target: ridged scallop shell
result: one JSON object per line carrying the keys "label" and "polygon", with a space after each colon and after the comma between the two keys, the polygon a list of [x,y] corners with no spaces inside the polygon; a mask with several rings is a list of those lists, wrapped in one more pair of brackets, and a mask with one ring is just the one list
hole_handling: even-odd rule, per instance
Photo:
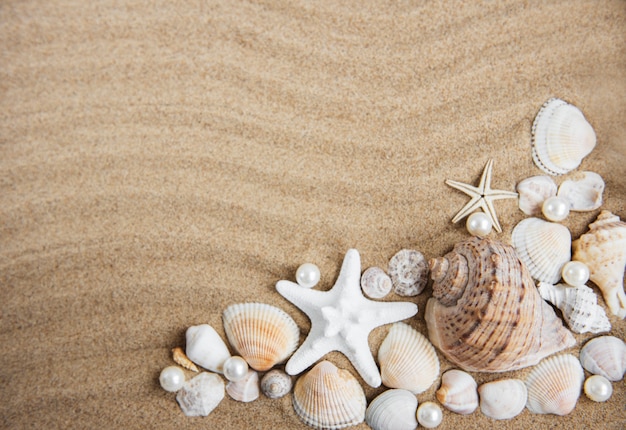
{"label": "ridged scallop shell", "polygon": [[250,402],[256,400],[259,396],[260,392],[259,387],[259,381],[258,372],[249,369],[247,375],[242,379],[238,381],[230,381],[226,386],[226,391],[232,399],[242,402]]}
{"label": "ridged scallop shell", "polygon": [[233,304],[226,308],[223,314],[224,329],[231,345],[248,363],[252,368],[258,371],[265,371],[282,362],[288,358],[296,348],[299,340],[299,330],[295,322],[287,313],[276,307],[267,304],[257,303]]}
{"label": "ridged scallop shell", "polygon": [[329,361],[323,361],[314,366],[311,370],[296,381],[293,393],[293,404],[296,413],[305,424],[318,429],[338,429],[358,424],[364,421],[366,406],[366,399],[362,388],[358,381],[350,372],[338,368]]}
{"label": "ridged scallop shell", "polygon": [[603,308],[597,304],[597,297],[591,288],[584,285],[574,287],[563,284],[554,285],[546,283],[539,282],[538,290],[543,299],[548,301],[561,310],[564,320],[572,331],[576,333],[584,333],[588,332],[595,333],[608,332],[611,328],[611,324]]}
{"label": "ridged scallop shell", "polygon": [[361,287],[365,295],[371,298],[377,299],[385,297],[392,289],[392,282],[390,277],[385,273],[383,269],[376,267],[369,267],[362,275],[360,283],[361,283]]}
{"label": "ridged scallop shell", "polygon": [[517,379],[504,379],[483,384],[477,389],[480,396],[480,404],[481,412],[487,416],[494,419],[501,420],[511,419],[521,413],[526,406],[527,398],[527,389],[524,381]]}
{"label": "ridged scallop shell", "polygon": [[409,391],[401,389],[392,389],[384,392],[376,397],[369,405],[366,410],[365,419],[366,423],[374,430],[413,430],[417,428],[418,424],[416,414],[418,403],[417,397]]}
{"label": "ridged scallop shell", "polygon": [[479,405],[477,389],[477,385],[473,377],[467,373],[457,369],[453,369],[445,372],[442,376],[442,381],[441,386],[436,393],[436,397],[443,406],[456,413],[463,414],[471,414]]}
{"label": "ridged scallop shell", "polygon": [[542,212],[542,206],[544,201],[550,197],[557,195],[557,185],[549,176],[541,175],[527,178],[518,183],[516,189],[519,195],[519,199],[518,203],[519,207],[525,214],[533,216],[540,215]]}
{"label": "ridged scallop shell", "polygon": [[562,182],[558,190],[558,196],[563,198],[570,203],[570,210],[582,212],[597,210],[602,204],[602,197],[605,186],[604,181],[600,175],[593,172],[586,171],[584,172],[578,172],[570,179]]}
{"label": "ridged scallop shell", "polygon": [[567,227],[557,223],[550,222],[537,218],[526,218],[516,225],[512,233],[512,243],[521,261],[525,264],[533,278],[539,281],[555,284],[560,280],[562,267],[571,260],[571,235]]}
{"label": "ridged scallop shell", "polygon": [[590,279],[602,291],[604,299],[612,314],[622,319],[626,317],[626,295],[624,291],[624,272],[626,265],[626,223],[609,211],[603,210],[598,216],[595,222],[589,225],[589,231],[573,242],[573,259],[585,263],[590,271]]}
{"label": "ridged scallop shell", "polygon": [[399,388],[408,390],[415,394],[421,393],[429,388],[439,376],[439,361],[434,348],[426,337],[405,323],[394,323],[379,349],[378,356],[381,372],[382,383],[389,388]]}
{"label": "ridged scallop shell", "polygon": [[199,372],[198,367],[187,357],[185,353],[181,347],[176,347],[172,349],[172,356],[174,361],[181,366],[185,368],[194,372]]}
{"label": "ridged scallop shell", "polygon": [[403,249],[394,255],[389,262],[388,272],[393,284],[395,293],[401,296],[414,296],[420,293],[426,286],[428,279],[428,265],[426,260],[422,253],[415,250]]}
{"label": "ridged scallop shell", "polygon": [[591,373],[603,376],[611,381],[618,381],[623,379],[626,368],[626,344],[619,338],[612,336],[601,336],[591,340],[584,345],[580,352],[580,361],[583,367]]}
{"label": "ridged scallop shell", "polygon": [[292,385],[291,375],[290,376],[282,370],[274,369],[265,374],[261,380],[261,391],[269,398],[274,399],[283,397],[291,391]]}
{"label": "ridged scallop shell", "polygon": [[570,354],[564,354],[545,359],[531,371],[525,381],[528,392],[527,408],[534,413],[544,414],[567,415],[573,410],[581,393],[582,386],[584,381],[584,372],[577,358]]}
{"label": "ridged scallop shell", "polygon": [[425,315],[430,340],[449,360],[467,371],[499,372],[518,369],[535,364],[544,357],[574,345],[575,338],[564,326],[549,304],[542,300],[526,267],[520,260],[512,247],[496,240],[472,238],[456,244],[453,251],[443,257],[430,260],[433,283],[433,297],[428,300]]}
{"label": "ridged scallop shell", "polygon": [[186,332],[186,355],[191,361],[204,368],[215,372],[222,373],[224,363],[231,355],[225,343],[213,327],[207,324],[201,324],[201,325],[189,327]]}
{"label": "ridged scallop shell", "polygon": [[578,167],[584,157],[592,151],[596,144],[596,136],[592,127],[578,108],[560,99],[552,98],[545,103],[536,116],[532,126],[532,154],[535,164],[542,170],[551,175],[559,175],[564,174]]}
{"label": "ridged scallop shell", "polygon": [[183,412],[187,416],[207,416],[217,407],[224,397],[225,393],[224,383],[219,375],[214,373],[202,372],[193,378],[185,382],[183,388],[177,392],[176,399]]}

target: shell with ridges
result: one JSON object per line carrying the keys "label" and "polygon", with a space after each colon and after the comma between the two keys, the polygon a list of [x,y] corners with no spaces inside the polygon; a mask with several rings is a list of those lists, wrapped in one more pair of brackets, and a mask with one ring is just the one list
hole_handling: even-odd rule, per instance
{"label": "shell with ridges", "polygon": [[261,391],[269,398],[276,399],[284,396],[290,392],[292,387],[292,382],[291,377],[285,371],[274,369],[265,374],[261,380]]}
{"label": "shell with ridges", "polygon": [[513,418],[522,412],[526,405],[527,399],[527,389],[524,381],[517,379],[504,379],[483,384],[477,389],[480,396],[480,407],[482,413],[491,418],[499,420],[504,420]]}
{"label": "shell with ridges", "polygon": [[224,397],[225,393],[224,382],[217,374],[208,372],[202,372],[190,380],[186,381],[182,389],[177,392],[176,399],[183,412],[187,416],[207,416],[215,409]]}
{"label": "shell with ridges", "polygon": [[525,214],[533,216],[540,215],[542,212],[542,206],[544,201],[550,197],[557,195],[557,185],[549,176],[541,175],[527,178],[518,183],[516,190],[519,195],[519,207]]}
{"label": "shell with ridges", "polygon": [[436,393],[436,397],[443,406],[450,410],[459,414],[471,414],[478,406],[478,400],[477,385],[473,377],[467,373],[457,369],[453,369],[445,372],[442,376],[442,381],[441,386]]}
{"label": "shell with ridges", "polygon": [[176,347],[172,349],[172,356],[174,361],[181,366],[187,369],[195,372],[199,371],[198,367],[188,358],[181,347]]}
{"label": "shell with ridges", "polygon": [[422,253],[415,250],[403,249],[394,255],[389,262],[388,272],[393,284],[395,293],[401,296],[414,296],[422,292],[428,282],[428,265],[426,260]]}
{"label": "shell with ridges", "polygon": [[201,325],[189,327],[186,332],[186,356],[193,362],[204,368],[215,372],[222,373],[224,363],[231,355],[225,343],[213,327],[207,324],[201,324]]}
{"label": "shell with ridges", "polygon": [[611,381],[618,381],[622,379],[626,370],[626,344],[619,338],[612,336],[601,336],[591,340],[584,345],[580,352],[580,361],[583,367],[591,373],[603,376]]}
{"label": "shell with ridges", "polygon": [[605,185],[604,181],[601,176],[593,172],[585,171],[587,172],[579,172],[570,179],[562,182],[558,190],[558,196],[563,198],[570,203],[570,210],[582,212],[597,210],[602,204],[602,196]]}
{"label": "shell with ridges", "polygon": [[371,298],[377,299],[385,297],[392,289],[392,282],[390,278],[381,268],[375,267],[369,267],[362,275],[360,283],[361,283],[361,287],[365,295]]}
{"label": "shell with ridges", "polygon": [[232,399],[242,402],[250,402],[256,400],[259,396],[260,393],[259,388],[259,381],[258,372],[249,369],[247,374],[243,379],[236,381],[230,381],[226,386],[226,391]]}
{"label": "shell with ridges", "polygon": [[414,430],[418,425],[416,414],[418,403],[416,396],[407,390],[399,389],[392,389],[386,391],[379,395],[371,402],[367,408],[365,418],[368,425],[374,430]]}

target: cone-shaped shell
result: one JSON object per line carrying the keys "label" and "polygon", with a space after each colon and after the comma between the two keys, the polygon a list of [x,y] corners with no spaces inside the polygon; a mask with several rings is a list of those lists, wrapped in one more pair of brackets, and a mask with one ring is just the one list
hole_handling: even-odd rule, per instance
{"label": "cone-shaped shell", "polygon": [[[455,264],[467,265],[466,283],[462,286],[452,284],[452,279],[444,274],[433,272],[433,298],[428,300],[425,315],[430,340],[451,361],[467,371],[501,372],[518,369],[535,364],[543,358],[575,344],[574,336],[564,327],[552,308],[542,300],[528,271],[512,247],[496,240],[473,238],[456,244],[453,251],[442,258],[431,260],[431,267],[439,265],[454,273],[460,273]],[[448,294],[448,288],[455,290],[453,295]],[[446,259],[447,263],[437,262]]]}
{"label": "cone-shaped shell", "polygon": [[443,406],[452,411],[461,414],[471,414],[478,406],[478,400],[477,385],[473,377],[467,373],[457,369],[453,369],[445,372],[442,376],[442,381],[441,386],[436,393],[436,397]]}
{"label": "cone-shaped shell", "polygon": [[223,314],[224,329],[231,345],[248,363],[252,368],[258,371],[265,371],[287,359],[296,348],[299,338],[299,330],[295,322],[288,314],[276,307],[267,304],[257,303],[245,303],[232,305],[226,308]]}
{"label": "cone-shaped shell", "polygon": [[626,370],[626,344],[619,338],[612,336],[601,336],[591,340],[584,345],[580,352],[580,361],[583,367],[592,374],[601,375],[611,381],[618,381],[622,379]]}
{"label": "cone-shaped shell", "polygon": [[417,428],[418,424],[416,414],[418,403],[417,397],[409,391],[400,389],[392,389],[384,392],[376,397],[367,407],[365,419],[368,425],[374,430],[413,430]]}
{"label": "cone-shaped shell", "polygon": [[363,390],[356,378],[346,370],[339,369],[329,361],[322,361],[296,381],[293,393],[293,404],[296,413],[305,424],[318,429],[338,429],[362,423],[365,417],[366,400]]}
{"label": "cone-shaped shell", "polygon": [[499,420],[511,419],[521,413],[526,405],[527,399],[527,389],[524,381],[516,379],[504,379],[483,384],[478,389],[480,397],[480,407],[482,413],[491,418]]}
{"label": "cone-shaped shell", "polygon": [[543,202],[547,199],[556,195],[557,193],[557,186],[553,179],[548,176],[542,175],[540,176],[534,176],[523,180],[517,185],[516,189],[519,195],[519,207],[526,215],[536,216],[541,214]]}
{"label": "cone-shaped shell", "polygon": [[439,362],[434,348],[427,338],[407,324],[401,323],[394,323],[387,336],[379,348],[378,359],[381,369],[382,382],[386,386],[392,388],[401,388],[417,394],[427,390],[439,376]]}
{"label": "cone-shaped shell", "polygon": [[213,327],[207,324],[196,325],[189,327],[186,332],[186,356],[193,362],[204,368],[215,372],[222,373],[224,362],[230,357],[230,353],[225,343]]}

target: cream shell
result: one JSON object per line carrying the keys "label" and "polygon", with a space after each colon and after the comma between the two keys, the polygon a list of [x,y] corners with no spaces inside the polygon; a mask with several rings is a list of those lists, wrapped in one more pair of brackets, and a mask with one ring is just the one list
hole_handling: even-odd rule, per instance
{"label": "cream shell", "polygon": [[511,419],[518,415],[524,410],[527,400],[527,389],[524,381],[517,379],[504,379],[483,384],[477,389],[480,396],[480,404],[481,412],[487,416],[494,419],[501,420]]}
{"label": "cream shell", "polygon": [[185,383],[182,389],[177,392],[176,399],[183,412],[187,416],[207,416],[217,407],[225,395],[224,383],[221,377],[214,373],[202,372]]}
{"label": "cream shell", "polygon": [[457,369],[453,369],[445,372],[442,376],[442,380],[441,387],[437,390],[436,395],[439,402],[447,409],[453,412],[464,415],[471,414],[479,406],[479,400],[477,390],[477,384],[471,375],[463,371]]}
{"label": "cream shell", "polygon": [[224,363],[231,355],[225,343],[212,326],[205,324],[189,327],[186,332],[186,355],[191,361],[204,368],[215,372],[222,373]]}
{"label": "cream shell", "polygon": [[417,397],[409,391],[400,389],[392,389],[384,392],[379,395],[371,402],[367,408],[365,418],[367,424],[374,430],[414,430],[418,425],[416,414],[418,403]]}
{"label": "cream shell", "polygon": [[626,368],[626,344],[620,339],[614,336],[600,336],[589,341],[584,345],[580,352],[580,361],[583,367],[590,373],[603,376],[609,380],[614,382],[623,379]]}

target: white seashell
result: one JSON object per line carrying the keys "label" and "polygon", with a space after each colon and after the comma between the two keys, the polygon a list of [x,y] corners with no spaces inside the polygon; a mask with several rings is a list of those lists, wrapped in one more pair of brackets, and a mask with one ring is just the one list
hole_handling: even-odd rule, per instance
{"label": "white seashell", "polygon": [[538,288],[539,293],[543,299],[551,303],[561,310],[565,321],[573,332],[578,333],[598,333],[610,331],[611,325],[609,320],[603,308],[597,304],[597,297],[593,290],[585,285],[574,287],[563,284],[554,285],[542,282],[540,282]]}
{"label": "white seashell", "polygon": [[547,199],[556,195],[557,193],[557,184],[548,176],[543,175],[539,176],[535,176],[524,179],[517,185],[516,190],[519,195],[519,200],[518,204],[520,209],[527,215],[536,216],[541,214],[543,202]]}
{"label": "white seashell", "polygon": [[392,286],[392,282],[390,278],[381,268],[375,267],[369,267],[363,274],[360,281],[362,290],[366,296],[376,299],[385,297],[391,290]]}
{"label": "white seashell", "polygon": [[362,388],[358,381],[350,372],[338,368],[329,361],[321,361],[308,372],[297,380],[293,392],[293,404],[296,413],[304,423],[315,428],[332,429],[337,429],[359,424],[365,420],[366,399]]}
{"label": "white seashell", "polygon": [[243,379],[236,381],[230,381],[226,386],[226,391],[232,399],[242,402],[250,402],[256,400],[259,396],[259,381],[258,372],[249,369],[247,374]]}
{"label": "white seashell", "polygon": [[205,324],[189,327],[186,332],[186,354],[189,359],[200,366],[214,372],[222,373],[224,363],[231,355],[225,343],[212,326]]}
{"label": "white seashell", "polygon": [[570,204],[570,210],[583,212],[597,210],[602,204],[602,197],[605,184],[602,178],[599,174],[592,172],[586,171],[576,173],[574,177],[563,182],[559,187],[558,192],[558,196],[567,200]]}
{"label": "white seashell", "polygon": [[272,399],[283,397],[291,391],[292,385],[292,381],[290,376],[282,370],[274,369],[265,374],[261,380],[261,391],[268,397]]}
{"label": "white seashell", "polygon": [[178,391],[176,399],[182,410],[186,416],[206,416],[212,412],[218,405],[224,397],[225,393],[224,383],[219,375],[214,373],[202,372],[185,383],[182,389]]}
{"label": "white seashell", "polygon": [[477,389],[480,396],[480,404],[481,412],[487,416],[494,419],[501,420],[511,419],[521,413],[526,406],[527,398],[527,388],[523,381],[516,379],[504,379],[483,384]]}
{"label": "white seashell", "polygon": [[562,266],[571,260],[571,235],[566,226],[536,218],[526,218],[516,225],[512,233],[512,244],[521,260],[527,267],[535,280],[555,284],[560,280]]}
{"label": "white seashell", "polygon": [[542,170],[551,175],[559,175],[564,174],[578,167],[584,157],[592,151],[596,144],[596,136],[592,126],[588,123],[580,109],[560,99],[553,98],[544,103],[537,115],[532,126],[532,154],[535,164]]}
{"label": "white seashell", "polygon": [[265,371],[287,359],[297,347],[300,333],[295,321],[285,312],[278,308],[267,304],[257,303],[233,304],[226,308],[223,314],[224,329],[229,341],[233,347],[248,363],[254,369],[258,371]]}
{"label": "white seashell", "polygon": [[428,264],[423,254],[418,251],[413,250],[403,249],[394,255],[389,262],[389,268],[388,272],[393,284],[395,293],[401,296],[415,296],[422,292],[426,285],[428,280]]}
{"label": "white seashell", "polygon": [[619,338],[612,336],[601,336],[591,340],[584,345],[580,352],[580,361],[583,367],[590,373],[603,376],[611,381],[618,381],[622,379],[626,370],[626,344]]}
{"label": "white seashell", "polygon": [[436,393],[436,397],[442,405],[453,412],[461,414],[471,414],[478,406],[478,400],[477,385],[473,377],[469,374],[461,370],[453,369],[445,372],[442,376],[442,381],[441,386]]}
{"label": "white seashell", "polygon": [[538,364],[531,372],[525,380],[528,392],[527,407],[532,413],[546,414],[567,415],[573,410],[580,395],[584,379],[584,372],[577,358],[570,354],[549,357]]}
{"label": "white seashell", "polygon": [[389,388],[402,388],[417,394],[426,390],[432,385],[439,375],[439,361],[433,346],[426,337],[405,323],[394,323],[379,349],[378,356],[381,372],[382,383]]}
{"label": "white seashell", "polygon": [[418,403],[416,396],[409,391],[401,389],[392,389],[384,392],[376,397],[369,405],[366,410],[365,419],[366,423],[374,430],[413,430],[417,428],[418,424],[416,414]]}

